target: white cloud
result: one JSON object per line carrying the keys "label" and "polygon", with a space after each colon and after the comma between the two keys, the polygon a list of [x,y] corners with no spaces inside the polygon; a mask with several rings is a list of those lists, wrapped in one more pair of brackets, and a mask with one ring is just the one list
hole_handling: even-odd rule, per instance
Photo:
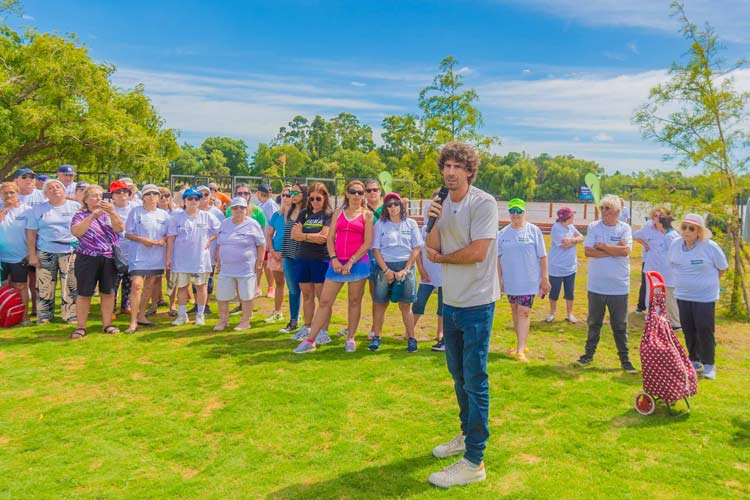
{"label": "white cloud", "polygon": [[[670,32],[677,35],[678,21],[670,16],[670,0],[552,0],[496,0],[503,3],[509,3],[531,8],[566,19],[590,25],[602,25],[646,28]],[[742,0],[686,0],[686,13],[693,22],[700,25],[707,21],[713,25],[725,40],[750,42],[750,2]]]}
{"label": "white cloud", "polygon": [[638,47],[636,42],[632,41],[626,44],[626,46],[633,54],[638,55],[640,54]]}
{"label": "white cloud", "polygon": [[32,21],[36,19],[32,16],[25,14],[23,14],[22,17],[23,20],[27,20]]}
{"label": "white cloud", "polygon": [[356,81],[352,81],[351,84],[352,86],[357,87],[365,87],[368,85],[365,83]]}
{"label": "white cloud", "polygon": [[597,141],[598,142],[610,142],[614,141],[614,137],[606,133],[602,132],[593,136],[593,140]]}

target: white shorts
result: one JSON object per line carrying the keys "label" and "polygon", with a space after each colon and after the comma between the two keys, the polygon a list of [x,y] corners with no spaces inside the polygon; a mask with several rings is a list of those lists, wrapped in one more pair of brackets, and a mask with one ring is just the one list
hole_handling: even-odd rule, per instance
{"label": "white shorts", "polygon": [[191,283],[195,285],[204,285],[208,284],[209,277],[211,273],[207,272],[203,273],[188,273],[179,272],[175,273],[171,273],[170,279],[173,280],[177,288],[183,288],[189,286]]}
{"label": "white shorts", "polygon": [[216,299],[219,301],[233,301],[238,294],[241,301],[248,301],[254,299],[256,295],[256,276],[240,278],[235,278],[219,275],[216,284]]}

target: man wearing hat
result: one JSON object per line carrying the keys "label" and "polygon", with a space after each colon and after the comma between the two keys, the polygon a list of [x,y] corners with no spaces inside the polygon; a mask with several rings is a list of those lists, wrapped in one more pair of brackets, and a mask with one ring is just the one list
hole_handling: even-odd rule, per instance
{"label": "man wearing hat", "polygon": [[[279,210],[279,205],[273,200],[271,186],[268,184],[261,184],[256,191],[256,197],[258,200],[258,206],[263,211],[266,221],[270,221],[273,214]],[[267,262],[268,254],[266,254],[266,259],[264,262],[265,272],[264,272],[268,285],[268,292],[267,297],[272,298],[275,296],[275,288],[272,273],[265,264]],[[266,225],[264,232],[266,235],[271,226]],[[260,289],[260,276],[258,279],[258,285]]]}
{"label": "man wearing hat", "polygon": [[75,168],[69,164],[62,164],[57,171],[57,178],[64,186],[66,194],[66,198],[75,201],[76,183],[74,182],[76,174]]}
{"label": "man wearing hat", "polygon": [[35,187],[36,175],[34,171],[28,168],[20,168],[15,174],[15,182],[19,189],[19,198],[21,202],[29,206],[32,206],[43,203],[47,201],[42,192]]}

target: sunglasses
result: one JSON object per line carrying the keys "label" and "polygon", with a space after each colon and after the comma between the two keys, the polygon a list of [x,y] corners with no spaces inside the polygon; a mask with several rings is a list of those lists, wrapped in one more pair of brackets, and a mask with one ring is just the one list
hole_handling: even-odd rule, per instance
{"label": "sunglasses", "polygon": [[247,192],[237,192],[236,191],[235,196],[248,196],[250,195],[249,191],[245,191]]}
{"label": "sunglasses", "polygon": [[312,196],[307,198],[311,201],[320,202],[325,200],[325,198],[321,196],[316,196],[314,197]]}
{"label": "sunglasses", "polygon": [[401,202],[399,201],[393,201],[395,202],[390,202],[385,204],[386,207],[389,208],[395,207],[399,207],[401,206]]}
{"label": "sunglasses", "polygon": [[519,208],[512,208],[508,210],[510,214],[520,214],[524,213],[524,210]]}
{"label": "sunglasses", "polygon": [[380,192],[380,188],[367,188],[366,191],[368,193]]}
{"label": "sunglasses", "polygon": [[130,191],[127,189],[120,189],[115,191],[111,194],[130,194]]}
{"label": "sunglasses", "polygon": [[301,192],[297,190],[292,190],[294,191],[290,191],[290,194],[293,196],[297,196],[301,194]]}
{"label": "sunglasses", "polygon": [[143,196],[159,196],[159,194],[160,193],[151,191],[152,192],[144,193]]}
{"label": "sunglasses", "polygon": [[684,224],[682,225],[681,226],[681,230],[684,231],[695,232],[697,231],[697,227],[692,225]]}
{"label": "sunglasses", "polygon": [[210,191],[213,192],[218,192],[218,189],[216,188],[210,188]]}
{"label": "sunglasses", "polygon": [[247,210],[247,207],[239,205],[229,207],[233,210],[238,209],[242,209]]}
{"label": "sunglasses", "polygon": [[281,195],[282,197],[287,198],[291,198],[292,196],[292,194],[290,193],[285,193]]}
{"label": "sunglasses", "polygon": [[[349,189],[348,192],[351,195],[355,195],[362,196],[364,195],[364,191],[363,190]],[[369,193],[369,190],[368,191]]]}
{"label": "sunglasses", "polygon": [[192,196],[188,196],[184,199],[187,201],[200,201],[201,198],[196,196],[194,196],[190,195]]}
{"label": "sunglasses", "polygon": [[22,179],[34,179],[37,177],[33,174],[24,174],[19,177]]}
{"label": "sunglasses", "polygon": [[172,195],[170,194],[162,194],[160,195],[161,199],[167,199],[172,197]]}

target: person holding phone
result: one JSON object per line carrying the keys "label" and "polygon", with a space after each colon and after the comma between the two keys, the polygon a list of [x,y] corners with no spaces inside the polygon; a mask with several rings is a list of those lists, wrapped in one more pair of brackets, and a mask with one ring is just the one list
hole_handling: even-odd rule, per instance
{"label": "person holding phone", "polygon": [[525,215],[525,201],[514,197],[508,204],[511,223],[500,230],[497,237],[498,257],[498,277],[501,289],[507,296],[510,304],[517,343],[515,348],[508,349],[507,353],[516,357],[518,361],[525,363],[529,361],[525,354],[528,352],[527,341],[530,325],[530,311],[536,295],[543,299],[551,288],[548,272],[548,260],[542,232],[537,226],[527,221]]}

